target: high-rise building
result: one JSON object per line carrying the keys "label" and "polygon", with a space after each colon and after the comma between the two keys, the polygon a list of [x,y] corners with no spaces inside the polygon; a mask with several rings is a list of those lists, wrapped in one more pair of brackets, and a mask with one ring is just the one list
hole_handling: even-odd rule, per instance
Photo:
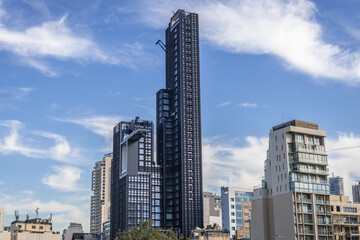
{"label": "high-rise building", "polygon": [[103,230],[103,223],[109,219],[110,210],[111,176],[111,168],[112,154],[106,154],[103,158],[103,160],[95,163],[94,169],[92,172],[92,188],[93,194],[91,197],[91,203],[90,226],[90,232],[96,234],[101,234]]}
{"label": "high-rise building", "polygon": [[163,167],[164,185],[163,205],[164,227],[178,229],[186,236],[190,236],[192,230],[203,225],[202,176],[201,129],[200,91],[199,50],[199,28],[198,15],[194,13],[189,13],[179,9],[172,17],[166,32],[166,88],[158,91],[157,96],[157,158]]}
{"label": "high-rise building", "polygon": [[330,197],[332,217],[332,222],[330,221],[324,222],[320,222],[321,224],[326,225],[332,225],[333,229],[333,235],[335,240],[343,239],[350,240],[360,240],[360,204],[354,204],[350,201],[348,196],[331,195]]}
{"label": "high-rise building", "polygon": [[221,197],[211,192],[204,192],[203,197],[204,217],[204,227],[206,227],[210,225],[214,226],[215,225],[222,226],[222,222],[221,201]]}
{"label": "high-rise building", "polygon": [[237,187],[221,187],[221,194],[222,216],[222,227],[230,232],[230,237],[234,239],[250,239],[250,230],[251,208],[251,202],[253,198],[253,192],[249,192]]}
{"label": "high-rise building", "polygon": [[161,191],[161,167],[154,161],[153,154],[153,122],[140,119],[137,117],[130,122],[122,121],[114,127],[113,134],[113,157],[111,171],[111,204],[110,239],[114,239],[119,230],[122,231],[126,229],[130,229],[142,221],[153,220],[154,226],[158,227],[162,226],[161,204],[162,200]]}
{"label": "high-rise building", "polygon": [[332,177],[329,178],[330,188],[330,194],[335,195],[340,195],[344,196],[344,187],[343,178],[339,176],[335,176],[333,173]]}
{"label": "high-rise building", "polygon": [[4,231],[5,217],[5,210],[6,209],[0,208],[0,232],[3,232]]}
{"label": "high-rise building", "polygon": [[62,240],[72,240],[74,232],[75,233],[83,233],[83,228],[81,223],[75,223],[71,222],[68,228],[63,230]]}
{"label": "high-rise building", "polygon": [[328,180],[328,168],[327,155],[325,149],[325,142],[326,132],[318,130],[318,124],[296,120],[293,120],[274,127],[273,127],[269,134],[269,147],[265,164],[265,177],[260,187],[254,189],[254,199],[252,203],[251,238],[257,240],[283,239],[290,240],[327,240],[332,239],[332,226],[320,223],[331,221],[330,200],[330,190]]}
{"label": "high-rise building", "polygon": [[356,203],[360,203],[360,182],[359,180],[356,184],[352,185],[352,186],[353,202]]}

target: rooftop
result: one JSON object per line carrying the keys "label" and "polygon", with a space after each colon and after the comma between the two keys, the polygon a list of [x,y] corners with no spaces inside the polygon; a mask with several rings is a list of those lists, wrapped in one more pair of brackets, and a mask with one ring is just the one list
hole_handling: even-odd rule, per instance
{"label": "rooftop", "polygon": [[272,129],[272,131],[274,131],[290,126],[294,126],[298,127],[311,129],[316,130],[318,130],[318,124],[304,121],[294,119],[294,120],[289,121],[275,126]]}

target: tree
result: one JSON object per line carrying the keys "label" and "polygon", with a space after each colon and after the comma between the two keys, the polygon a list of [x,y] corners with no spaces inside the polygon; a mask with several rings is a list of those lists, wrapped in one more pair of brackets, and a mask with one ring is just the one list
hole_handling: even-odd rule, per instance
{"label": "tree", "polygon": [[[170,230],[166,231],[162,231],[161,229],[152,227],[153,223],[151,220],[149,220],[145,222],[140,222],[137,226],[129,230],[127,230],[120,232],[114,240],[178,240],[177,236],[174,232]],[[183,239],[182,235],[179,239],[179,240]]]}

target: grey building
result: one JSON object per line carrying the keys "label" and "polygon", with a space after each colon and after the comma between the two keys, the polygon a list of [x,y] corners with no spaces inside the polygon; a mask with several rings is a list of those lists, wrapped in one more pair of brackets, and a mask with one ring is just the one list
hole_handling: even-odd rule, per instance
{"label": "grey building", "polygon": [[0,208],[0,232],[3,232],[4,231],[5,217],[5,210],[6,209]]}
{"label": "grey building", "polygon": [[163,167],[164,185],[163,206],[164,226],[168,228],[179,229],[186,237],[191,235],[191,230],[203,226],[202,175],[201,134],[200,84],[199,55],[199,28],[198,15],[194,13],[189,13],[179,9],[172,17],[166,32],[166,88],[158,91],[157,96],[157,158]]}
{"label": "grey building", "polygon": [[328,164],[325,143],[326,132],[319,130],[318,124],[296,120],[293,120],[273,127],[269,134],[269,147],[264,169],[265,177],[260,186],[254,188],[254,198],[252,202],[251,235],[251,239],[262,240],[282,239],[291,240],[328,240],[333,239],[332,219],[330,197],[330,187],[328,181]]}
{"label": "grey building", "polygon": [[62,237],[63,240],[72,240],[73,234],[76,233],[83,233],[83,228],[81,224],[79,223],[75,223],[71,222],[68,228],[69,229],[64,229]]}
{"label": "grey building", "polygon": [[330,190],[330,194],[335,195],[339,195],[344,196],[344,187],[343,178],[339,176],[334,176],[336,175],[332,174],[332,177],[329,178]]}
{"label": "grey building", "polygon": [[113,134],[113,157],[111,171],[111,208],[110,239],[114,239],[118,231],[122,231],[134,227],[141,221],[146,221],[150,219],[154,220],[154,226],[158,227],[162,226],[161,203],[162,199],[161,190],[161,168],[158,164],[154,162],[153,153],[153,122],[140,119],[137,117],[130,122],[122,121],[114,127]]}
{"label": "grey building", "polygon": [[218,226],[222,226],[222,222],[221,201],[221,197],[211,192],[204,192],[203,195],[203,199],[204,215],[203,220],[204,218],[204,227],[217,224]]}
{"label": "grey building", "polygon": [[353,202],[356,203],[360,203],[360,181],[356,182],[356,184],[352,185],[352,186]]}

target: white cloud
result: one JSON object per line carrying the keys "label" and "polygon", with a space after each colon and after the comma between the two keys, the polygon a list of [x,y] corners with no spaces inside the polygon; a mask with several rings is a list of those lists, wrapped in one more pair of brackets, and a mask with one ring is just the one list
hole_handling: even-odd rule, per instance
{"label": "white cloud", "polygon": [[28,214],[32,217],[35,217],[35,209],[39,208],[40,217],[44,218],[48,217],[51,212],[53,215],[53,227],[54,231],[61,231],[68,226],[70,221],[82,223],[85,228],[84,230],[87,231],[89,230],[89,214],[89,198],[85,200],[78,202],[71,202],[59,200],[54,200],[44,201],[40,200],[34,195],[30,195],[26,193],[15,196],[12,196],[0,193],[0,204],[6,211],[6,222],[9,223],[13,221],[13,218],[11,213],[12,213],[16,210],[20,210],[20,216],[22,220],[25,219],[25,215]]}
{"label": "white cloud", "polygon": [[1,88],[0,91],[0,95],[7,95],[11,96],[11,99],[14,100],[20,100],[24,98],[26,96],[31,92],[35,90],[35,88],[26,87],[22,87],[20,88]]}
{"label": "white cloud", "polygon": [[339,175],[344,178],[345,195],[352,196],[351,185],[356,181],[360,180],[360,175],[358,170],[360,169],[360,163],[359,159],[360,153],[360,147],[352,148],[348,147],[360,146],[360,135],[356,135],[353,133],[339,133],[337,138],[328,138],[326,141],[328,154],[329,164],[330,173],[334,172],[335,176]]}
{"label": "white cloud", "polygon": [[164,28],[172,15],[170,11],[180,8],[198,13],[200,18],[200,25],[201,37],[208,43],[221,50],[237,53],[264,54],[271,54],[283,60],[289,68],[306,73],[314,77],[328,78],[351,84],[360,83],[360,53],[325,41],[322,26],[316,19],[317,9],[315,3],[307,0],[233,0],[227,1],[213,0],[193,1],[187,0],[173,1],[169,0],[147,1],[142,0],[144,7],[139,9],[140,13],[139,18],[145,23],[155,28]]}
{"label": "white cloud", "polygon": [[220,104],[216,107],[222,107],[227,106],[231,104],[231,102],[224,102]]}
{"label": "white cloud", "polygon": [[68,192],[75,191],[82,191],[85,189],[80,189],[78,181],[80,180],[81,176],[82,170],[76,167],[72,166],[54,166],[53,169],[55,173],[47,176],[42,179],[42,183],[48,186],[57,190]]}
{"label": "white cloud", "polygon": [[[75,162],[79,163],[81,160],[79,150],[75,148],[71,148],[68,142],[64,136],[53,133],[42,131],[36,131],[28,132],[34,136],[40,136],[41,138],[50,139],[54,140],[55,144],[50,147],[42,148],[37,146],[33,146],[30,144],[33,140],[27,137],[24,130],[24,125],[20,121],[14,120],[7,120],[3,121],[0,121],[0,128],[3,127],[9,130],[8,135],[3,135],[3,137],[0,137],[0,154],[20,154],[30,158],[48,158],[56,160],[62,162]],[[48,144],[48,141],[42,141],[43,144]]]}
{"label": "white cloud", "polygon": [[60,121],[72,123],[80,125],[93,132],[101,136],[106,140],[110,147],[111,145],[112,147],[113,129],[117,123],[118,124],[119,122],[124,120],[124,117],[118,116],[92,116],[92,117],[73,119],[69,119],[53,118]]}
{"label": "white cloud", "polygon": [[[263,170],[264,162],[266,158],[266,152],[268,148],[268,137],[261,137],[261,138],[249,136],[245,138],[246,142],[245,146],[237,146],[223,141],[223,138],[205,138],[203,141],[203,164],[204,190],[219,192],[221,186],[236,186],[251,190],[252,186],[261,184],[261,178],[264,174]],[[357,159],[360,154],[360,136],[353,133],[339,133],[337,138],[333,138],[327,137],[326,142],[330,173],[334,172],[336,176],[339,175],[344,178],[345,191],[345,195],[352,197],[351,186],[356,180],[360,180],[358,169],[360,169],[360,161]],[[356,148],[348,148],[356,146]]]}
{"label": "white cloud", "polygon": [[[21,63],[25,64],[38,70],[49,77],[54,77],[58,75],[58,71],[46,60],[50,57],[59,60],[74,60],[78,62],[100,62],[106,64],[110,64],[121,65],[127,67],[134,68],[138,62],[154,64],[154,61],[149,56],[145,54],[142,46],[139,42],[129,43],[125,43],[118,47],[114,47],[110,50],[98,45],[90,36],[77,32],[67,21],[67,14],[58,20],[45,22],[32,26],[23,26],[23,28],[13,29],[1,21],[1,17],[7,15],[11,16],[11,9],[8,13],[0,3],[0,50],[7,51],[16,54],[17,60]],[[41,8],[47,7],[43,5]]]}
{"label": "white cloud", "polygon": [[236,186],[244,188],[244,190],[252,191],[252,187],[259,184],[263,175],[263,165],[266,158],[266,153],[268,146],[268,139],[264,137],[260,138],[251,136],[245,138],[246,142],[246,146],[235,146],[225,142],[221,139],[207,138],[203,140],[203,147],[202,151],[204,190],[208,190],[220,193],[220,186]]}
{"label": "white cloud", "polygon": [[240,103],[239,106],[240,107],[255,108],[259,106],[255,103]]}

